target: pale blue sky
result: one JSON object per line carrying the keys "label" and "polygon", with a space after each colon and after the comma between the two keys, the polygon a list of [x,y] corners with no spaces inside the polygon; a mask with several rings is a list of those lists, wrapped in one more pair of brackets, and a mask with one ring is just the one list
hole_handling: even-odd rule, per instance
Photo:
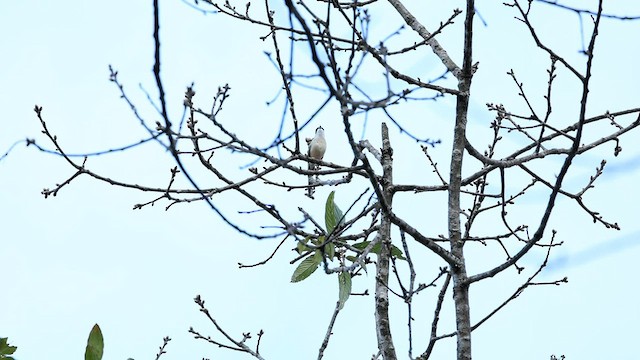
{"label": "pale blue sky", "polygon": [[[191,299],[200,293],[221,326],[239,338],[242,332],[265,330],[260,350],[267,359],[315,359],[337,298],[336,278],[317,273],[302,283],[290,284],[290,243],[266,266],[240,270],[236,264],[262,261],[274,248],[277,242],[246,239],[230,230],[205,204],[178,205],[165,212],[166,203],[133,211],[133,205],[151,200],[153,195],[113,187],[84,177],[76,181],[53,198],[44,199],[40,192],[66,179],[74,172],[62,159],[19,145],[0,163],[1,273],[4,285],[0,297],[0,337],[9,337],[19,360],[81,358],[92,325],[99,322],[105,338],[105,359],[153,359],[165,335],[174,338],[162,359],[249,358],[194,340],[187,332],[189,327],[217,336]],[[49,148],[32,108],[38,103],[51,129],[70,153],[92,152],[133,143],[146,135],[108,78],[108,64],[113,65],[140,112],[151,124],[158,119],[140,86],[156,97],[152,73],[152,1],[56,2],[32,0],[0,4],[0,87],[0,152],[28,137]],[[622,139],[623,152],[614,159],[612,143],[578,161],[567,181],[574,188],[580,188],[604,155],[609,161],[603,176],[585,200],[610,220],[617,221],[624,230],[617,232],[595,224],[570,201],[560,200],[551,225],[565,245],[552,254],[549,270],[541,278],[547,281],[568,276],[568,285],[530,289],[473,334],[474,359],[548,359],[550,354],[564,354],[570,359],[635,359],[638,321],[636,280],[639,230],[637,212],[640,146],[637,132]],[[265,106],[280,87],[279,76],[262,52],[271,46],[258,38],[268,31],[218,15],[204,16],[177,0],[163,0],[162,7],[163,73],[172,119],[180,119],[183,91],[192,81],[196,83],[196,102],[206,109],[218,86],[229,83],[233,91],[223,113],[227,125],[250,141],[269,142],[283,105]],[[494,115],[485,111],[485,102],[502,102],[514,109],[524,109],[506,72],[513,68],[541,105],[548,57],[533,48],[524,28],[513,19],[513,10],[478,0],[478,8],[489,26],[477,26],[475,56],[481,64],[474,83],[470,131],[480,147],[490,133],[487,126]],[[606,21],[601,28],[590,115],[640,106],[638,94],[640,22]],[[327,359],[370,358],[375,349],[372,297],[352,297],[339,317],[326,354]],[[173,160],[156,143],[148,143],[130,152],[93,158],[86,163],[93,169],[122,180],[158,186],[166,185]],[[430,153],[446,167],[453,98],[416,104],[396,113],[413,130],[426,137],[441,138],[444,142]],[[577,16],[545,7],[539,11],[540,33],[575,65],[581,61]],[[509,271],[472,288],[472,317],[478,320],[510,294],[527,277]],[[443,197],[419,197],[432,214],[415,214],[409,205],[417,197],[402,195],[395,204],[410,222],[433,228],[433,234],[445,233]],[[392,130],[398,183],[430,174],[429,169],[417,173],[413,161],[425,162],[418,146]],[[415,300],[414,355],[424,351],[437,291],[431,288]],[[325,112],[310,126],[323,125],[329,138],[328,161],[343,163],[341,155],[349,151],[335,113]],[[560,65],[555,113],[568,117],[575,116],[576,84]],[[405,2],[429,28],[435,28],[461,1],[434,8],[436,1]],[[381,0],[374,8],[372,36],[384,37],[401,22]],[[439,75],[442,67],[427,53],[409,55],[401,67],[432,77]],[[468,258],[472,272],[482,271],[503,258],[494,248],[469,250]],[[406,313],[402,301],[394,301],[394,332],[399,355],[406,354]],[[423,249],[414,245],[414,259],[419,257],[423,283],[429,281],[438,267],[435,257],[418,253]],[[299,205],[321,218],[323,203],[293,196],[283,211],[293,214]],[[637,1],[606,1],[605,8],[616,14],[640,15]],[[458,61],[460,21],[440,39]],[[541,190],[522,204],[520,217],[526,218],[545,201],[547,194]],[[298,101],[301,117],[314,111],[321,98],[306,94]],[[345,208],[363,187],[337,189],[337,203]],[[372,114],[365,137],[379,145],[379,114]],[[450,301],[442,311],[442,332],[453,330]],[[436,358],[452,358],[453,340],[436,346]],[[371,276],[354,279],[354,292],[372,287]],[[522,262],[532,272],[542,253],[536,251]],[[372,87],[379,83],[380,69],[367,68]],[[213,200],[223,209],[234,205],[232,196]],[[282,4],[273,3],[279,17],[286,18]],[[318,190],[318,199],[324,199],[332,188]],[[602,135],[598,130],[585,136],[594,139]],[[552,172],[559,159],[548,159]],[[259,3],[251,9],[261,16]],[[589,6],[582,1],[572,1],[573,5]]]}

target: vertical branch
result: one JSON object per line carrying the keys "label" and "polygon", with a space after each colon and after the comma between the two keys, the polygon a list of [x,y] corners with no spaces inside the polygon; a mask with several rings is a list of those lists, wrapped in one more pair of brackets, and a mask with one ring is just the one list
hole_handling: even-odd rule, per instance
{"label": "vertical branch", "polygon": [[454,131],[453,147],[451,157],[450,177],[449,186],[448,220],[449,234],[452,254],[461,261],[457,266],[452,267],[453,289],[453,296],[455,305],[457,336],[457,360],[471,360],[471,334],[469,300],[469,286],[466,281],[467,276],[463,250],[464,242],[461,237],[461,223],[460,219],[461,207],[461,178],[463,157],[465,146],[467,118],[469,99],[469,93],[473,74],[472,59],[472,32],[474,11],[474,0],[468,0],[465,17],[464,56],[461,76],[459,78],[458,88],[461,94],[457,95],[456,114],[456,119]]}
{"label": "vertical branch", "polygon": [[437,301],[433,319],[431,327],[431,333],[429,342],[426,351],[417,358],[419,360],[426,360],[430,357],[436,342],[438,340],[437,335],[437,329],[441,310],[445,295],[451,280],[451,273],[449,272],[446,277],[439,294]]}
{"label": "vertical branch", "polygon": [[327,348],[330,337],[333,333],[333,329],[337,316],[341,309],[340,303],[339,301],[336,303],[336,307],[333,314],[324,339],[320,347],[317,359],[320,360],[323,358],[324,352]]}
{"label": "vertical branch", "polygon": [[[391,221],[388,214],[383,211],[380,229],[380,233],[382,241],[376,267],[375,304],[375,313],[376,331],[379,350],[384,360],[397,359],[391,333],[389,315],[389,299],[388,288],[389,270],[391,247]],[[382,123],[382,164],[383,170],[382,185],[386,203],[391,208],[392,196],[391,188],[393,183],[392,172],[393,161],[392,156],[393,152],[390,143],[388,129],[385,123]]]}
{"label": "vertical branch", "polygon": [[295,106],[291,89],[291,79],[293,76],[293,68],[289,69],[289,74],[286,73],[284,67],[281,57],[277,38],[275,22],[274,21],[273,13],[270,9],[268,0],[265,0],[265,7],[267,16],[270,26],[271,35],[275,52],[277,64],[282,78],[283,86],[286,92],[287,99],[289,103],[289,110],[291,114],[294,127],[295,141],[295,153],[300,154],[300,141],[298,121],[295,111]]}
{"label": "vertical branch", "polygon": [[159,7],[158,0],[154,0],[154,35],[153,33],[154,41],[154,65],[153,69],[155,78],[159,93],[159,98],[161,105],[161,112],[165,122],[166,132],[172,145],[171,152],[175,151],[174,139],[169,132],[171,125],[168,115],[166,105],[166,99],[164,90],[160,75],[160,37],[159,32],[160,28],[159,15]]}

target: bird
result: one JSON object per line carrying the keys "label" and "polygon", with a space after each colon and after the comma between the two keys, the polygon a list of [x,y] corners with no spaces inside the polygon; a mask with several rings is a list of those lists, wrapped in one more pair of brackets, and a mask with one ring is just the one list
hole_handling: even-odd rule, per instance
{"label": "bird", "polygon": [[313,158],[317,160],[322,160],[326,151],[326,145],[327,147],[324,130],[321,126],[316,129],[314,138],[309,142],[309,148],[308,155]]}
{"label": "bird", "polygon": [[[307,138],[306,140],[309,146],[307,155],[312,158],[318,160],[322,160],[326,151],[327,145],[324,130],[321,126],[316,129],[314,138],[312,139]],[[315,189],[311,187],[313,182],[312,175],[309,175],[308,178],[309,183],[309,187],[307,190],[307,196],[313,199],[313,194]],[[315,170],[319,169],[319,166],[310,162],[309,161],[308,166],[308,170]]]}

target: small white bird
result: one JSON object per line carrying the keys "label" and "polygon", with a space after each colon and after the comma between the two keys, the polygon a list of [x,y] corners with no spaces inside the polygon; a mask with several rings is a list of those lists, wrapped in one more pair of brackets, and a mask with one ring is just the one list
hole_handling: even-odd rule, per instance
{"label": "small white bird", "polygon": [[313,158],[318,160],[322,160],[326,150],[326,142],[324,130],[321,126],[316,129],[315,137],[310,141],[308,155]]}
{"label": "small white bird", "polygon": [[[324,130],[321,126],[316,129],[315,137],[312,139],[307,138],[306,140],[309,146],[308,152],[308,156],[314,159],[318,160],[322,160],[326,151],[326,145],[327,147]],[[307,190],[307,196],[313,199],[313,194],[315,190],[312,186],[313,182],[312,175],[309,175],[308,178],[310,187]],[[319,166],[310,162],[309,161],[308,166],[308,170],[315,170],[319,169]]]}

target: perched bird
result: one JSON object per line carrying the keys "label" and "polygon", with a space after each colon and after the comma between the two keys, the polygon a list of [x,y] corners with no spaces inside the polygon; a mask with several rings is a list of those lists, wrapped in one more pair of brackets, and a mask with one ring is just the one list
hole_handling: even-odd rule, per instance
{"label": "perched bird", "polygon": [[[326,145],[327,147],[324,130],[321,126],[316,129],[314,138],[312,139],[307,138],[306,140],[309,146],[308,152],[308,156],[314,159],[318,160],[322,160],[326,151]],[[307,190],[307,196],[313,199],[313,194],[315,190],[312,186],[313,182],[312,175],[309,175],[308,178],[310,187]],[[308,166],[308,170],[317,170],[319,166],[310,162],[309,161]]]}
{"label": "perched bird", "polygon": [[309,148],[308,155],[313,158],[318,160],[322,160],[326,150],[326,142],[324,130],[321,126],[316,129],[315,137],[309,142]]}

